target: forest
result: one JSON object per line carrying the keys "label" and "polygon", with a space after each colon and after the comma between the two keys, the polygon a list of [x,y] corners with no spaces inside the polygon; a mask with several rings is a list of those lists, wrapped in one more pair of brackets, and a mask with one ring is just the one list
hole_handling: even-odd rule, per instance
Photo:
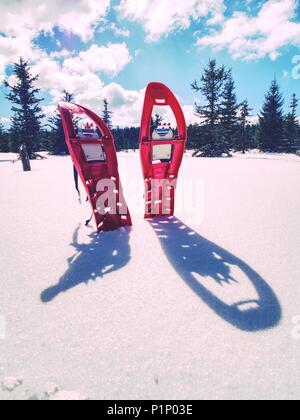
{"label": "forest", "polygon": [[[205,68],[199,80],[191,82],[191,90],[200,97],[202,106],[195,104],[195,114],[199,119],[199,123],[188,125],[188,141],[187,148],[193,151],[195,157],[211,157],[232,156],[233,151],[245,153],[249,150],[258,149],[264,152],[297,153],[300,149],[300,133],[298,111],[299,102],[296,93],[290,98],[283,98],[277,79],[272,80],[268,91],[265,96],[260,113],[256,120],[248,100],[239,103],[237,99],[237,87],[231,70],[219,65],[216,60],[211,59]],[[28,62],[21,58],[14,66],[14,75],[17,82],[11,85],[5,80],[6,99],[11,102],[12,118],[10,127],[6,128],[0,123],[0,152],[10,152],[19,153],[21,145],[25,145],[30,159],[34,159],[40,156],[38,152],[48,152],[54,155],[62,155],[68,153],[59,112],[47,119],[43,112],[43,100],[40,96],[40,91],[37,87],[39,75],[33,76]],[[119,127],[113,125],[114,115],[106,98],[98,111],[103,120],[111,129],[115,139],[117,151],[138,150],[139,132],[139,127]],[[153,129],[162,124],[167,123],[160,114],[155,114],[151,125]],[[75,99],[72,92],[63,91],[61,100],[71,102]],[[284,112],[284,102],[288,100],[288,113]]]}

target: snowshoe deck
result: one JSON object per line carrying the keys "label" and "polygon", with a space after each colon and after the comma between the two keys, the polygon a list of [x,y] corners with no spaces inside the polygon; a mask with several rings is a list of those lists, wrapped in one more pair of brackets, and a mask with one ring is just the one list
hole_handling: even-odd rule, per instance
{"label": "snowshoe deck", "polygon": [[[59,108],[61,113],[66,142],[76,169],[85,188],[89,200],[92,207],[98,232],[103,231],[112,231],[124,226],[132,226],[131,217],[125,201],[119,175],[117,156],[113,137],[111,132],[105,123],[95,114],[89,110],[79,105],[68,103],[60,103]],[[93,124],[87,124],[85,129],[79,130],[76,126],[76,116],[87,117]],[[113,198],[114,204],[110,207]],[[95,129],[91,129],[94,123]]]}
{"label": "snowshoe deck", "polygon": [[[145,218],[151,218],[155,216],[173,216],[175,205],[175,192],[178,176],[184,153],[187,140],[187,128],[185,118],[181,107],[178,101],[169,88],[160,83],[150,83],[147,88],[145,98],[141,124],[140,139],[140,155],[145,184]],[[153,110],[154,106],[165,107],[169,106],[173,112],[177,123],[177,135],[170,135],[170,129],[164,128],[157,129],[154,133],[151,133],[151,125]]]}

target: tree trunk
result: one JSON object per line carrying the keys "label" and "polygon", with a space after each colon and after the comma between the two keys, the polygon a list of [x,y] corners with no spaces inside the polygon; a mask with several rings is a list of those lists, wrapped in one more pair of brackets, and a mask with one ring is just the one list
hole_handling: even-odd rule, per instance
{"label": "tree trunk", "polygon": [[31,171],[31,166],[29,157],[26,146],[25,144],[22,144],[20,148],[20,156],[22,163],[23,167],[23,171],[26,172]]}

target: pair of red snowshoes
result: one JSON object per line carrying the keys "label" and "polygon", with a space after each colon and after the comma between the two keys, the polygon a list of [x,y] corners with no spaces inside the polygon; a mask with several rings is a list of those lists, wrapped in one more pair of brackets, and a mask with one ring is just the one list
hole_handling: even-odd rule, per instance
{"label": "pair of red snowshoes", "polygon": [[[132,226],[131,216],[125,200],[119,174],[117,156],[114,139],[111,131],[101,118],[86,108],[75,104],[63,102],[59,105],[66,141],[76,170],[84,186],[91,205],[98,232],[103,231],[112,231],[124,226]],[[149,83],[146,92],[140,132],[140,154],[145,185],[145,218],[150,218],[158,216],[174,216],[176,182],[183,157],[187,138],[187,130],[185,118],[179,102],[171,91],[164,85],[160,83]],[[170,107],[176,119],[177,129],[175,134],[170,125],[153,126],[152,110],[156,107]]]}

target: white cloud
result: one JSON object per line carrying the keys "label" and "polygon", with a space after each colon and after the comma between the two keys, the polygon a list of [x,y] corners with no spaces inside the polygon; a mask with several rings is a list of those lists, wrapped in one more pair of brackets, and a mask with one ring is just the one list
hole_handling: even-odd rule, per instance
{"label": "white cloud", "polygon": [[216,30],[207,36],[198,39],[197,44],[201,47],[214,47],[218,49],[228,48],[229,52],[234,58],[246,60],[260,59],[268,56],[275,61],[280,54],[280,49],[285,46],[290,45],[300,46],[300,24],[293,21],[296,15],[296,12],[299,5],[297,0],[269,0],[261,8],[257,16],[251,17],[244,13],[238,12],[224,22],[220,31]]}
{"label": "white cloud", "polygon": [[115,36],[120,37],[128,38],[130,36],[130,32],[129,29],[124,28],[120,27],[114,22],[105,21],[105,23],[98,31],[99,33],[103,33],[107,31],[111,31]]}
{"label": "white cloud", "polygon": [[211,23],[218,23],[223,19],[224,5],[223,0],[121,0],[120,4],[116,7],[121,17],[141,23],[148,36],[147,41],[157,41],[160,37],[182,29],[188,29],[192,21],[196,21],[203,17],[211,17]]}
{"label": "white cloud", "polygon": [[42,107],[43,113],[48,120],[51,117],[55,116],[58,110],[58,106],[53,104],[54,105],[47,105]]}
{"label": "white cloud", "polygon": [[39,61],[43,55],[43,51],[31,42],[42,32],[46,32],[51,33],[55,27],[59,27],[64,32],[77,35],[84,41],[90,40],[99,21],[105,17],[108,11],[110,4],[110,0],[76,0],[76,6],[73,0],[52,0],[48,2],[42,2],[39,0],[0,0],[0,83],[3,81],[6,66],[17,61],[20,56],[30,61]]}
{"label": "white cloud", "polygon": [[[86,107],[87,107],[100,116],[103,109],[103,100],[108,99],[110,108],[113,112],[113,122],[114,126],[127,127],[140,125],[141,113],[144,99],[145,89],[138,91],[132,91],[124,89],[120,84],[112,83],[104,86],[98,77],[98,82],[94,83],[95,80],[89,80],[93,83],[88,83],[88,78],[86,76],[85,81],[82,85],[78,84],[76,87],[77,91],[74,96],[74,102]],[[62,99],[61,91],[53,91],[53,103],[43,107],[43,112],[48,118],[54,115],[57,109],[58,102]]]}
{"label": "white cloud", "polygon": [[94,29],[100,18],[102,18],[107,14],[110,4],[110,0],[75,0],[62,0],[41,1],[39,0],[0,0],[1,13],[0,16],[0,30],[8,36],[15,37],[22,36],[25,31],[30,31],[33,37],[42,31],[51,32],[54,27],[58,27],[63,31],[77,35],[84,40],[90,39],[93,34]]}
{"label": "white cloud", "polygon": [[[52,97],[52,102],[43,107],[43,111],[48,118],[56,112],[58,102],[62,99],[62,91],[66,90],[74,94],[74,101],[89,108],[99,114],[101,114],[104,98],[108,99],[110,108],[113,112],[113,124],[120,127],[133,126],[139,126],[144,102],[145,89],[137,90],[128,90],[116,83],[111,83],[105,86],[100,77],[87,68],[85,72],[81,74],[70,72],[64,62],[60,63],[50,57],[44,56],[37,64],[32,67],[32,74],[41,74],[37,85],[41,90],[49,91]],[[183,108],[188,124],[199,120],[194,115],[194,107],[186,105]],[[161,108],[160,111],[164,116],[166,121],[173,123],[174,118],[167,108]],[[13,78],[11,78],[9,83],[13,83]]]}
{"label": "white cloud", "polygon": [[251,125],[257,125],[259,122],[259,117],[258,115],[255,115],[248,117],[248,120]]}
{"label": "white cloud", "polygon": [[55,101],[60,99],[63,90],[66,90],[76,95],[82,92],[96,92],[103,87],[103,83],[97,75],[87,70],[85,74],[70,73],[64,69],[63,65],[48,57],[45,57],[32,67],[32,73],[40,75],[37,85],[41,90],[49,91]]}
{"label": "white cloud", "polygon": [[11,123],[11,118],[3,117],[1,119],[0,117],[0,122],[6,124]]}
{"label": "white cloud", "polygon": [[75,51],[70,51],[66,49],[62,49],[64,50],[56,51],[52,52],[49,56],[53,59],[65,59],[70,57],[74,55],[75,53]]}
{"label": "white cloud", "polygon": [[79,103],[92,109],[100,114],[102,110],[103,99],[108,98],[110,109],[114,112],[113,119],[113,125],[122,127],[131,126],[139,126],[140,124],[142,108],[144,99],[145,89],[137,91],[126,90],[120,84],[112,83],[102,87],[102,88],[95,92],[91,91],[86,91],[76,96],[76,101]]}
{"label": "white cloud", "polygon": [[110,25],[110,29],[115,35],[119,37],[123,37],[128,38],[130,35],[130,31],[128,29],[119,27],[113,22],[111,22]]}
{"label": "white cloud", "polygon": [[95,72],[101,72],[115,77],[131,60],[130,54],[125,43],[121,43],[119,44],[109,44],[106,46],[101,46],[93,45],[86,51],[82,51],[77,57],[66,59],[63,66],[64,70],[72,74],[84,74],[88,71]]}
{"label": "white cloud", "polygon": [[[104,98],[108,99],[114,112],[114,124],[122,126],[132,125],[139,126],[141,115],[141,111],[143,104],[143,91],[130,91],[115,83],[112,83],[105,86],[100,77],[94,71],[93,63],[86,62],[84,67],[83,63],[79,72],[78,68],[72,71],[70,67],[70,63],[68,59],[61,63],[49,57],[43,57],[32,69],[32,74],[41,74],[38,83],[38,87],[43,90],[49,91],[52,97],[52,103],[44,107],[44,111],[47,116],[53,115],[58,103],[61,99],[63,90],[67,90],[74,95],[74,101],[82,105],[90,108],[100,115]],[[108,61],[107,67],[105,67],[100,71],[105,72],[117,71],[116,66]],[[104,65],[106,60],[100,61]]]}
{"label": "white cloud", "polygon": [[183,106],[183,111],[185,115],[186,121],[188,125],[191,124],[200,123],[201,121],[200,117],[196,115],[195,110],[195,106],[191,105],[187,105]]}
{"label": "white cloud", "polygon": [[[174,115],[170,107],[154,107],[154,114],[158,113],[160,115],[164,118],[164,122],[167,123],[171,123],[172,127],[176,127],[176,120]],[[184,113],[187,125],[191,124],[200,123],[201,119],[195,113],[195,107],[192,105],[185,105],[182,107],[183,113]],[[181,102],[179,97],[178,99],[180,103]]]}
{"label": "white cloud", "polygon": [[[43,107],[44,113],[48,116],[53,115],[64,89],[74,94],[75,101],[92,109],[97,113],[101,114],[103,98],[107,98],[114,113],[113,121],[116,126],[139,126],[144,99],[145,89],[137,90],[128,90],[116,83],[104,84],[100,75],[116,76],[132,59],[125,42],[99,46],[94,44],[84,51],[75,56],[75,52],[64,49],[48,54],[32,42],[42,32],[51,33],[55,27],[59,27],[63,32],[77,35],[84,41],[91,40],[95,30],[99,31],[99,22],[117,36],[128,37],[131,32],[105,19],[111,0],[71,0],[44,2],[37,0],[0,0],[0,42],[0,84],[4,76],[6,66],[18,60],[21,55],[32,64],[32,74],[40,74],[37,87],[50,93],[52,100]],[[149,40],[156,40],[160,37],[183,28],[188,28],[193,20],[202,17],[221,19],[223,10],[223,0],[148,0],[133,1],[124,0],[120,2],[119,13],[124,16],[141,22],[147,31]],[[185,106],[184,109],[189,123],[194,119],[192,106]],[[9,77],[9,83],[14,84],[14,77]],[[58,41],[57,45],[60,50],[62,46]],[[136,50],[135,57],[141,50]]]}
{"label": "white cloud", "polygon": [[45,91],[49,91],[55,100],[60,97],[62,91],[66,90],[76,95],[85,93],[86,97],[98,95],[103,87],[103,84],[98,74],[106,74],[115,76],[129,63],[131,58],[125,42],[121,44],[109,44],[105,46],[98,47],[97,45],[93,45],[87,50],[80,53],[78,57],[67,58],[61,61],[57,61],[53,56],[44,54],[36,64],[32,66],[32,74],[39,74],[38,87]]}
{"label": "white cloud", "polygon": [[30,34],[25,31],[23,37],[19,38],[6,37],[0,35],[0,80],[1,84],[5,77],[5,70],[6,66],[15,62],[18,61],[19,57],[22,56],[29,60],[38,60],[43,52],[37,47],[32,45],[31,38]]}
{"label": "white cloud", "polygon": [[[49,71],[44,73],[46,80],[42,80],[42,83],[49,84],[52,76],[53,87],[52,92],[53,98],[53,103],[44,107],[43,110],[48,117],[55,113],[58,103],[61,99],[62,95],[62,89],[65,88],[74,94],[74,102],[87,107],[100,115],[103,109],[103,100],[107,98],[110,108],[113,113],[113,125],[123,127],[140,126],[141,116],[146,88],[139,90],[128,90],[116,83],[111,83],[105,86],[97,76],[89,73],[84,76],[71,78],[68,86],[61,85],[61,79],[53,77],[53,68],[49,65]],[[194,114],[194,106],[185,105],[183,109],[188,124],[200,121]],[[164,118],[165,122],[170,122],[174,125],[175,118],[168,107],[160,107],[159,112]],[[154,109],[154,113],[158,111],[158,109]],[[46,69],[45,62],[43,69]]]}
{"label": "white cloud", "polygon": [[[90,108],[96,112],[100,113],[102,109],[102,102],[105,97],[108,100],[110,108],[114,112],[112,120],[115,126],[125,127],[130,126],[140,126],[141,116],[143,107],[146,88],[137,91],[124,89],[120,84],[112,83],[105,86],[97,92],[84,92],[76,96],[76,101],[84,106]],[[164,117],[164,121],[175,126],[175,119],[174,115],[169,107],[155,107],[153,111],[154,115],[157,112]],[[199,122],[199,118],[195,117],[194,107],[191,105],[186,105],[182,107],[188,124]]]}

